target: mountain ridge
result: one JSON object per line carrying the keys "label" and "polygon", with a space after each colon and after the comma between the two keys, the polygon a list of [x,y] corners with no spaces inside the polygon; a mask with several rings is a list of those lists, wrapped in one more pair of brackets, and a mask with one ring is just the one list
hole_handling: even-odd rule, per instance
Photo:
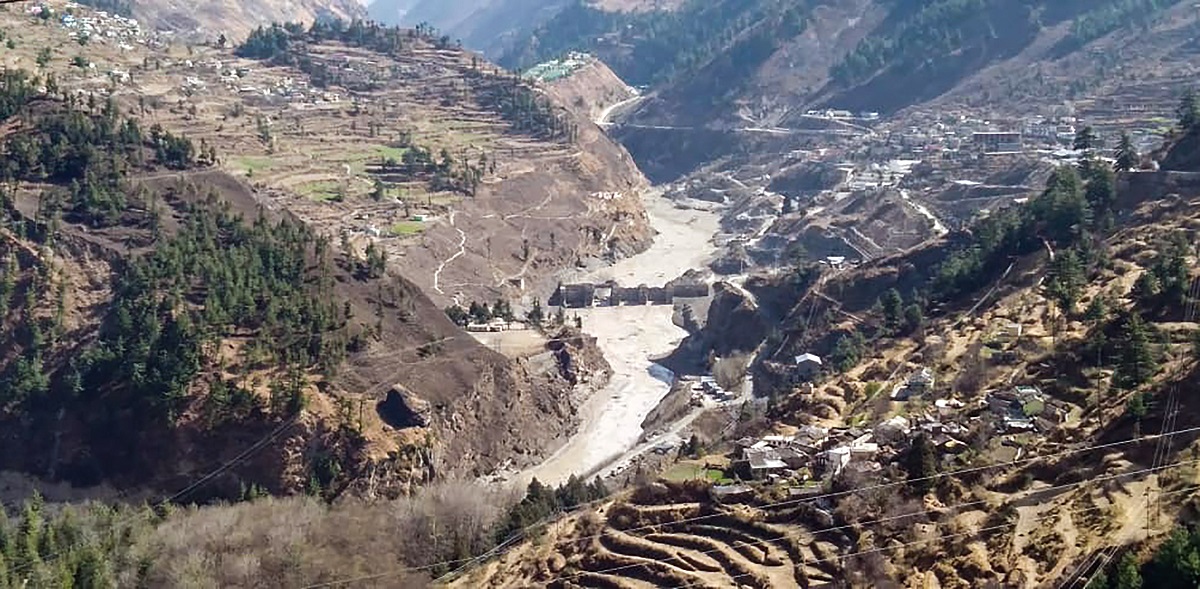
{"label": "mountain ridge", "polygon": [[[465,334],[442,310],[450,302],[510,300],[520,313],[551,287],[543,283],[579,258],[619,256],[649,243],[638,192],[645,182],[625,153],[587,120],[473,56],[418,31],[391,31],[361,22],[257,29],[238,58],[228,46],[176,47],[123,22],[77,9],[75,14],[126,36],[67,44],[74,20],[28,26],[40,16],[0,10],[8,64],[39,64],[38,74],[7,73],[0,113],[13,123],[0,128],[6,156],[3,174],[13,175],[17,192],[5,195],[4,252],[14,255],[4,301],[42,292],[28,310],[5,304],[3,324],[10,336],[0,350],[4,380],[0,416],[9,426],[2,466],[90,485],[105,481],[129,489],[165,489],[229,461],[191,500],[237,497],[242,486],[287,493],[402,495],[441,477],[482,475],[504,465],[522,465],[552,448],[574,425],[579,381],[602,385],[608,369],[589,338],[565,331],[557,341],[529,329],[530,344],[502,355]],[[54,159],[41,168],[42,143],[53,144],[78,127],[98,135],[69,153],[85,166],[77,170]],[[250,304],[243,295],[253,264],[240,258],[261,251],[254,264],[309,260],[304,273],[288,262]],[[76,330],[69,339],[47,339],[41,322],[54,320],[55,289],[63,289],[62,324]],[[204,250],[197,285],[179,279],[179,251]],[[76,372],[86,386],[109,391],[104,412],[71,393]],[[193,322],[180,326],[147,302],[153,298],[187,311]],[[120,353],[132,333],[150,334],[145,353]],[[112,458],[124,445],[147,445],[137,461]],[[322,334],[311,346],[290,347],[296,330]],[[536,436],[508,437],[525,419],[539,424]],[[38,278],[62,264],[80,281]],[[111,140],[122,159],[110,164],[95,154]],[[473,238],[455,257],[456,229],[471,229]],[[145,285],[127,270],[144,265],[155,280]],[[380,75],[374,82],[355,75],[369,61]],[[518,238],[525,224],[551,231]],[[481,266],[496,270],[488,284],[479,283]],[[71,356],[90,358],[92,368],[73,367]],[[253,460],[233,460],[249,446],[257,450]],[[629,198],[605,201],[593,195],[621,192]],[[102,423],[125,435],[98,436]],[[105,345],[86,355],[70,346]],[[364,49],[364,38],[389,50]],[[101,387],[104,373],[121,382]],[[155,425],[132,426],[135,415]],[[44,197],[68,208],[41,206]],[[399,83],[423,75],[424,84]]]}

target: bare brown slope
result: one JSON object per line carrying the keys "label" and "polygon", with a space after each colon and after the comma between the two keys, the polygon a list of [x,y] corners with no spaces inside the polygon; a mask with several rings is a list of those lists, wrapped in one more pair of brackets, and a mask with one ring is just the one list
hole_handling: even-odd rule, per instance
{"label": "bare brown slope", "polygon": [[[3,466],[86,483],[108,480],[122,486],[176,489],[266,440],[265,444],[188,499],[236,495],[242,485],[255,484],[277,492],[298,492],[307,486],[317,461],[335,459],[342,471],[332,482],[331,491],[394,495],[411,491],[413,486],[453,473],[478,475],[504,463],[522,465],[543,452],[574,422],[570,384],[558,362],[570,356],[575,373],[605,368],[589,359],[587,339],[568,342],[557,357],[547,351],[545,361],[510,360],[488,349],[457,328],[414,284],[396,275],[367,280],[354,272],[352,260],[343,259],[335,276],[337,298],[346,300],[353,324],[370,332],[365,349],[352,354],[333,378],[312,373],[305,378],[309,408],[292,420],[268,413],[214,425],[207,416],[207,378],[227,373],[266,399],[266,383],[284,378],[275,371],[240,366],[236,351],[249,341],[236,336],[222,341],[217,357],[209,358],[194,387],[188,408],[175,426],[146,434],[153,441],[119,468],[112,463],[116,449],[90,446],[75,431],[69,414],[50,431],[29,430],[12,423],[7,436],[25,443],[8,444]],[[143,255],[121,245],[148,241],[147,229],[120,227],[97,231],[64,222],[54,259],[64,270],[81,277],[70,296],[71,337],[81,342],[93,340],[111,294],[107,278],[127,256]],[[236,210],[252,217],[267,200],[246,184],[219,171],[198,171],[143,180],[140,184],[156,194],[175,194],[165,202],[182,206],[191,193],[177,191],[180,181],[213,189]],[[394,389],[404,391],[406,403],[420,414],[420,421],[397,423],[386,415],[384,401]],[[3,231],[16,245],[23,241]]]}
{"label": "bare brown slope", "polygon": [[[573,141],[541,139],[514,132],[498,112],[481,102],[480,94],[508,83],[503,73],[463,50],[439,49],[421,42],[392,57],[334,43],[311,47],[311,55],[344,72],[375,71],[372,83],[340,82],[317,89],[300,70],[231,57],[228,50],[197,48],[187,60],[178,50],[157,69],[126,65],[135,71],[134,83],[117,91],[128,104],[145,105],[146,116],[220,147],[223,167],[273,191],[278,203],[329,235],[346,235],[360,250],[373,240],[388,253],[392,263],[442,306],[454,301],[546,298],[558,272],[582,261],[620,257],[646,248],[652,235],[639,196],[648,184],[627,152],[581,114],[575,116],[580,133]],[[453,157],[488,163],[475,195],[431,189],[427,182],[403,182],[389,187],[385,200],[371,199],[374,177],[368,168],[384,157],[399,157],[398,136],[438,154],[444,149]],[[230,83],[221,73],[242,67],[247,74]],[[203,93],[189,89],[181,83],[190,77],[205,85]],[[284,97],[277,90],[289,82],[302,93]],[[259,120],[269,127],[270,141],[263,141]]]}
{"label": "bare brown slope", "polygon": [[560,102],[595,121],[608,107],[635,97],[636,93],[603,62],[594,58],[589,58],[587,64],[570,75],[545,84],[547,91]]}
{"label": "bare brown slope", "polygon": [[198,40],[215,40],[223,33],[232,43],[240,40],[256,27],[285,22],[300,22],[308,24],[320,17],[334,17],[343,19],[362,18],[366,16],[365,7],[356,0],[296,0],[292,1],[270,0],[201,0],[197,2],[178,0],[132,0],[134,17],[154,30],[171,31]]}
{"label": "bare brown slope", "polygon": [[[580,256],[620,254],[649,238],[635,189],[645,184],[626,154],[593,127],[584,126],[575,143],[554,143],[512,133],[496,113],[444,99],[465,84],[471,55],[421,46],[392,65],[405,73],[380,91],[328,88],[330,99],[282,100],[224,85],[220,74],[240,67],[248,70],[242,84],[264,89],[298,72],[231,58],[227,49],[140,45],[125,51],[98,39],[87,46],[87,57],[100,73],[119,68],[134,74],[131,83],[118,83],[113,92],[124,112],[216,147],[223,169],[184,174],[251,214],[261,205],[273,215],[294,215],[337,242],[343,230],[352,235],[350,250],[359,252],[372,237],[364,229],[382,213],[404,219],[406,206],[372,201],[363,162],[396,152],[390,141],[404,131],[434,150],[484,149],[495,164],[474,198],[428,190],[417,182],[402,193],[432,219],[414,234],[379,237],[375,243],[390,253],[392,275],[387,280],[360,282],[347,271],[339,274],[338,294],[350,301],[353,314],[382,335],[350,358],[333,380],[315,376],[308,391],[313,401],[305,415],[216,482],[221,492],[236,495],[239,479],[276,490],[297,491],[307,484],[311,462],[321,455],[337,455],[343,469],[337,488],[390,495],[450,472],[481,473],[506,462],[521,466],[537,459],[574,420],[570,391],[575,378],[559,368],[569,358],[577,374],[604,367],[585,338],[525,360],[509,360],[481,346],[450,323],[441,311],[451,295],[437,295],[431,284],[438,265],[453,254],[460,227],[471,233],[470,252],[448,264],[439,279],[480,284],[481,299],[528,266],[527,276],[545,279]],[[264,438],[278,423],[269,419],[216,431],[197,421],[157,440],[145,473],[122,483],[172,489],[225,462]],[[79,288],[77,321],[81,342],[94,332],[108,304],[110,267],[126,256],[123,235],[67,228],[62,242],[72,276],[87,276],[89,289]],[[2,55],[9,64],[30,64],[41,46],[64,47],[65,31],[55,23],[30,28],[33,16],[0,10],[0,21],[17,48]],[[70,54],[54,49],[45,69],[55,73],[61,88],[108,88],[107,78],[70,65]],[[427,425],[384,420],[376,408],[398,384]],[[15,443],[8,464],[45,474],[48,454],[21,452],[30,445]],[[174,183],[176,172],[157,172],[141,179],[151,187]],[[323,195],[330,182],[347,186],[345,203],[332,202]],[[526,226],[531,243],[528,264],[517,258]],[[331,46],[350,58],[383,60],[380,56]],[[63,447],[85,464],[93,454],[64,442]],[[266,146],[256,126],[260,122],[271,127],[273,139]],[[489,253],[483,230],[497,233]],[[201,92],[187,87],[189,78],[206,86]],[[625,191],[625,199],[603,198],[611,191]],[[36,447],[51,452],[52,439]],[[545,227],[556,236],[534,233]],[[478,225],[458,225],[460,218]]]}

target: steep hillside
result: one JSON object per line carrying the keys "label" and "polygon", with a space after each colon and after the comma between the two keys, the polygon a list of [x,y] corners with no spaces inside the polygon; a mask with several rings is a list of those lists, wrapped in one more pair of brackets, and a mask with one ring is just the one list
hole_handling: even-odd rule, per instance
{"label": "steep hillside", "polygon": [[539,23],[553,17],[569,0],[376,0],[367,7],[370,17],[383,23],[410,26],[427,23],[472,49],[477,50],[494,59]]}
{"label": "steep hillside", "polygon": [[[526,72],[525,77],[539,78],[544,83],[544,87],[562,104],[571,106],[573,110],[585,114],[589,120],[604,122],[613,116],[613,112],[618,106],[633,103],[639,94],[622,80],[603,62],[590,56],[573,55],[561,60],[556,60],[542,65],[542,70],[535,69]],[[540,71],[546,72],[541,76],[536,75]]]}
{"label": "steep hillside", "polygon": [[[745,405],[739,415],[717,417],[758,431],[720,429],[722,436],[683,446],[655,483],[552,525],[546,539],[521,547],[463,579],[463,585],[685,585],[779,587],[834,586],[1040,587],[1093,579],[1100,588],[1128,586],[1101,580],[1101,573],[1144,576],[1149,587],[1158,579],[1178,579],[1177,558],[1188,536],[1168,533],[1194,524],[1200,485],[1196,401],[1185,394],[1200,378],[1200,261],[1195,251],[1200,185],[1191,171],[1112,172],[1105,163],[1090,159],[1054,170],[1040,194],[1026,202],[993,211],[961,232],[858,267],[807,266],[746,281],[748,293],[729,289],[710,307],[707,325],[691,339],[700,354],[756,353],[755,394],[767,397],[765,410]],[[1194,118],[1190,129],[1178,132],[1165,151],[1179,169],[1194,165]],[[1146,558],[1164,540],[1168,548],[1147,563]]]}
{"label": "steep hillside", "polygon": [[169,32],[194,42],[214,42],[224,36],[230,44],[243,38],[256,27],[276,22],[302,22],[308,24],[322,18],[352,19],[366,17],[366,9],[356,0],[301,0],[297,2],[279,2],[272,0],[255,0],[248,2],[236,2],[225,0],[204,0],[200,2],[183,2],[175,0],[84,0],[81,4],[136,19],[149,30]]}
{"label": "steep hillside", "polygon": [[[140,91],[141,98],[158,104],[194,99],[210,116],[195,117],[190,111],[156,112],[155,116],[174,118],[196,136],[228,146],[223,165],[265,186],[283,189],[288,208],[332,235],[344,234],[359,247],[375,240],[392,261],[441,304],[478,300],[546,298],[557,271],[591,259],[611,259],[646,248],[651,234],[638,196],[647,183],[623,148],[611,141],[586,117],[468,53],[400,32],[393,37],[359,26],[340,29],[320,28],[304,34],[273,27],[252,38],[241,54],[259,61],[234,60],[213,71],[195,72],[200,82],[221,91],[189,99],[187,89],[156,86]],[[229,69],[249,69],[234,87],[220,77]],[[235,108],[244,113],[227,123],[224,114]]]}
{"label": "steep hillside", "polygon": [[806,110],[820,105],[857,111],[891,112],[939,97],[978,73],[995,74],[988,66],[1007,63],[1059,62],[1086,53],[1085,48],[1123,31],[1135,31],[1151,45],[1158,41],[1144,30],[1185,15],[1185,3],[1151,0],[1107,0],[1099,3],[1068,0],[1011,2],[980,0],[893,1],[833,0],[807,3],[755,2],[690,2],[673,11],[617,13],[579,1],[567,7],[515,46],[501,61],[507,65],[527,65],[572,49],[594,52],[633,85],[653,85],[657,91],[634,119],[646,123],[706,126],[729,125],[745,119],[763,125],[792,126]]}
{"label": "steep hillside", "polygon": [[[476,264],[491,262],[506,272],[470,295],[489,301],[529,285],[582,256],[630,252],[648,239],[636,190],[643,182],[625,154],[586,122],[488,66],[417,32],[351,26],[285,33],[286,51],[252,60],[218,48],[186,50],[99,16],[96,26],[115,35],[67,44],[70,25],[0,10],[0,27],[7,42],[3,137],[6,212],[2,412],[7,440],[0,466],[85,484],[177,490],[213,470],[186,498],[236,497],[244,486],[286,493],[318,488],[328,495],[405,493],[435,478],[530,463],[556,443],[574,422],[573,385],[587,379],[599,384],[607,368],[587,338],[547,339],[531,331],[532,351],[510,359],[481,346],[447,319],[437,281],[478,282]],[[340,59],[381,62],[378,78],[425,75],[428,83],[382,90]],[[350,31],[389,39],[397,60],[332,39]],[[488,222],[511,240],[463,247],[473,252],[454,256],[460,229],[483,242]],[[521,223],[551,230],[544,246],[533,231],[522,245]],[[593,196],[628,189],[624,200]],[[39,69],[36,75],[14,73],[21,64]]]}

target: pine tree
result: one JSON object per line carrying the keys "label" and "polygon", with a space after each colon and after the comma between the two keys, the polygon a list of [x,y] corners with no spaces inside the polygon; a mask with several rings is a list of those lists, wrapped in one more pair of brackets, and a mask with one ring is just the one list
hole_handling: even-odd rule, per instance
{"label": "pine tree", "polygon": [[109,566],[104,557],[95,545],[89,543],[82,547],[72,575],[73,586],[82,589],[108,589],[115,586],[110,579]]}
{"label": "pine tree", "polygon": [[609,491],[599,477],[596,477],[591,484],[589,488],[589,498],[593,501],[605,498],[609,495]]}
{"label": "pine tree", "polygon": [[1200,124],[1200,100],[1194,90],[1188,89],[1181,98],[1177,112],[1179,119],[1180,128],[1184,131],[1189,131]]}
{"label": "pine tree", "polygon": [[1116,574],[1113,580],[1113,585],[1114,589],[1142,589],[1143,585],[1143,580],[1140,573],[1138,564],[1136,559],[1131,552],[1127,552],[1121,559],[1116,568]]}
{"label": "pine tree", "polygon": [[1085,194],[1085,198],[1094,213],[1097,221],[1096,226],[1101,230],[1107,230],[1106,226],[1111,217],[1116,198],[1115,177],[1112,169],[1107,166],[1093,166],[1088,170]]}
{"label": "pine tree", "polygon": [[904,308],[904,325],[906,333],[911,333],[921,328],[924,323],[924,314],[921,305],[917,303],[912,303]]}
{"label": "pine tree", "polygon": [[1114,378],[1114,384],[1120,388],[1132,389],[1148,381],[1158,370],[1158,359],[1152,344],[1150,330],[1137,312],[1132,312],[1125,318],[1125,326],[1120,344],[1120,356]]}
{"label": "pine tree", "polygon": [[1106,320],[1109,311],[1107,302],[1104,296],[1097,296],[1092,299],[1085,312],[1084,318],[1093,325],[1098,325]]}
{"label": "pine tree", "polygon": [[383,200],[385,195],[385,188],[384,184],[380,179],[376,178],[374,181],[373,189],[371,195],[372,199],[378,202]]}
{"label": "pine tree", "polygon": [[475,323],[480,324],[488,322],[491,318],[492,314],[486,303],[480,303],[476,301],[472,301],[469,306],[468,314]]}
{"label": "pine tree", "polygon": [[15,288],[19,271],[19,265],[14,255],[10,253],[6,258],[3,270],[3,276],[0,276],[0,319],[7,315],[10,308],[12,296],[15,292]]}
{"label": "pine tree", "polygon": [[1160,284],[1153,271],[1146,271],[1141,274],[1135,282],[1131,291],[1131,296],[1137,304],[1149,306],[1155,302],[1160,291]]}
{"label": "pine tree", "polygon": [[1191,278],[1187,261],[1187,257],[1190,247],[1188,240],[1181,234],[1175,233],[1162,249],[1162,253],[1150,271],[1156,278],[1160,293],[1167,304],[1180,305],[1186,304],[1191,285]]}
{"label": "pine tree", "polygon": [[855,331],[850,334],[844,334],[839,337],[834,346],[831,356],[831,360],[835,368],[841,372],[847,372],[859,363],[861,358],[863,343],[862,336]]}
{"label": "pine tree", "polygon": [[535,298],[533,304],[533,305],[526,315],[529,322],[535,325],[541,325],[544,318],[544,314],[540,300],[541,299]]}
{"label": "pine tree", "polygon": [[1126,404],[1126,409],[1128,414],[1135,419],[1140,420],[1145,417],[1148,411],[1148,407],[1146,403],[1145,395],[1142,393],[1136,393],[1131,395]]}
{"label": "pine tree", "polygon": [[1073,148],[1078,151],[1088,151],[1100,147],[1099,142],[1094,130],[1091,126],[1085,126],[1078,130],[1074,139]]}
{"label": "pine tree", "polygon": [[1051,277],[1047,284],[1047,289],[1050,295],[1055,298],[1063,312],[1067,314],[1073,313],[1079,297],[1086,282],[1083,266],[1074,249],[1070,249],[1057,255],[1051,269]]}
{"label": "pine tree", "polygon": [[1116,161],[1114,165],[1114,169],[1119,172],[1127,172],[1139,168],[1140,157],[1134,145],[1130,136],[1127,132],[1122,132],[1116,154]]}
{"label": "pine tree", "polygon": [[905,463],[911,488],[920,493],[926,493],[933,488],[937,467],[935,448],[926,435],[921,434],[914,438]]}
{"label": "pine tree", "polygon": [[899,327],[902,315],[903,299],[897,289],[891,288],[882,295],[879,300],[882,310],[886,327],[890,330],[895,330]]}
{"label": "pine tree", "polygon": [[24,504],[22,513],[16,532],[13,563],[15,568],[24,569],[32,569],[38,567],[41,562],[38,551],[40,533],[43,526],[42,510],[43,502],[40,494],[35,493],[33,497]]}

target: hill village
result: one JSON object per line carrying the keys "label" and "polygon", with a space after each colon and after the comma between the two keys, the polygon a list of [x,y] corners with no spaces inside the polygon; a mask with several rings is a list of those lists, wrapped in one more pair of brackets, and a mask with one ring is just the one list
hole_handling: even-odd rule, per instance
{"label": "hill village", "polygon": [[[1000,464],[1019,460],[1049,437],[1078,407],[1048,397],[1034,384],[1021,384],[985,392],[981,399],[966,401],[939,382],[930,367],[910,366],[911,372],[887,390],[877,393],[895,409],[892,416],[877,422],[843,426],[801,425],[795,427],[779,426],[771,434],[737,439],[723,463],[707,455],[703,467],[695,470],[713,481],[713,498],[726,502],[751,501],[759,490],[776,489],[795,499],[827,492],[837,476],[849,476],[856,481],[867,475],[877,476],[913,445],[913,439],[922,436],[938,462],[971,452],[987,456],[987,463]],[[825,362],[814,354],[803,354],[782,368],[788,372],[801,402],[813,400],[816,379],[821,380]],[[734,398],[710,377],[689,378],[694,404],[700,405],[704,396],[719,404]],[[692,450],[685,444],[676,445],[668,443],[655,448],[661,454],[676,452],[682,457]],[[666,469],[686,478],[693,472],[686,468]],[[882,389],[880,383],[872,383],[873,388]]]}
{"label": "hill village", "polygon": [[[1141,153],[1157,147],[1170,122],[1176,98],[1150,91],[1130,105],[1087,105],[1081,109],[1063,107],[1015,118],[984,118],[972,109],[916,112],[898,122],[879,125],[880,113],[831,109],[806,111],[806,118],[859,127],[864,133],[840,133],[842,147],[792,151],[791,161],[826,160],[840,152],[847,160],[837,167],[843,178],[831,192],[844,194],[903,186],[933,192],[935,186],[953,185],[965,189],[984,187],[986,174],[1024,161],[1055,165],[1077,162],[1083,153],[1075,143],[1082,129],[1094,127],[1097,134],[1108,134],[1107,148],[1113,147],[1118,130],[1129,132]],[[916,435],[924,434],[940,454],[955,455],[975,447],[1001,462],[1019,458],[1027,445],[1052,431],[1072,410],[1046,398],[1033,384],[989,392],[985,399],[971,404],[946,394],[929,368],[914,365],[908,378],[892,386],[889,397],[904,408],[897,415],[873,424],[830,428],[812,425],[755,439],[741,438],[716,480],[740,480],[786,487],[796,496],[818,491],[843,472],[880,472]],[[375,70],[373,62],[334,58],[325,64],[337,73],[338,87],[351,88],[352,99],[336,87],[316,88],[293,78],[263,77],[246,64],[207,59],[183,59],[163,65],[195,72],[184,81],[184,94],[208,92],[213,83],[250,101],[296,107],[367,98],[353,92],[405,73]],[[578,308],[612,305],[667,304],[711,295],[707,282],[680,282],[664,285],[622,285],[613,281],[597,284],[562,284],[547,304],[552,307]],[[163,33],[146,31],[133,19],[100,11],[84,16],[74,15],[72,3],[61,13],[39,3],[25,9],[30,18],[51,21],[79,41],[113,45],[123,53],[136,44],[163,47]],[[795,357],[792,366],[773,368],[789,372],[803,399],[813,394],[813,382],[827,372],[823,359],[811,353]],[[589,54],[573,53],[562,59],[541,64],[523,73],[526,79],[547,83],[566,78],[592,60]],[[527,323],[497,317],[462,323],[471,332],[525,330]],[[695,403],[704,397],[725,404],[737,396],[720,388],[709,375],[693,387]],[[115,68],[92,74],[98,81],[118,85],[130,82],[130,72]],[[744,495],[749,487],[739,484],[715,484],[713,494],[726,500]],[[387,238],[368,215],[359,215],[359,234],[375,239]],[[863,260],[830,255],[824,263],[834,271]],[[404,218],[424,223],[435,218],[423,210]],[[1029,186],[1010,186],[1018,201],[1028,194]],[[937,222],[954,218],[939,210],[929,215]],[[669,445],[656,447],[659,454],[683,448]]]}

